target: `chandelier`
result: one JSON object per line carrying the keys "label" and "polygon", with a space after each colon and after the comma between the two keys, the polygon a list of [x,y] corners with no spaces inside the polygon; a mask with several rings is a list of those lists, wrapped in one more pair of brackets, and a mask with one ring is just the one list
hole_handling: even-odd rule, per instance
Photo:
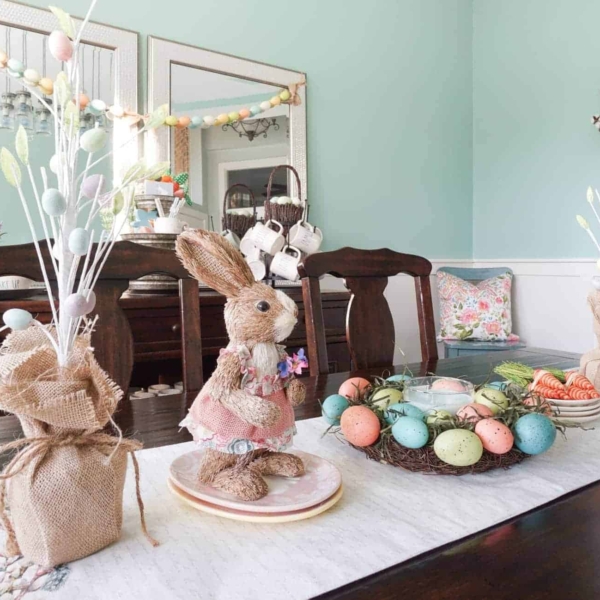
{"label": "chandelier", "polygon": [[247,137],[251,143],[256,137],[261,135],[265,138],[267,138],[267,132],[272,127],[274,131],[278,131],[280,127],[275,118],[264,118],[262,119],[257,119],[244,121],[242,120],[223,125],[221,130],[226,131],[230,128],[237,132],[240,138],[243,137]]}

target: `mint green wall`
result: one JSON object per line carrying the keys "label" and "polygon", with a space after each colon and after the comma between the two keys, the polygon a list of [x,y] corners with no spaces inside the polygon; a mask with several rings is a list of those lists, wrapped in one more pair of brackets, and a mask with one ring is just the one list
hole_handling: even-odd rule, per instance
{"label": "mint green wall", "polygon": [[[470,257],[472,248],[471,230],[472,210],[471,0],[378,0],[361,4],[338,0],[227,0],[173,0],[167,3],[113,0],[99,0],[93,19],[142,32],[142,61],[146,61],[145,36],[150,34],[303,71],[308,73],[309,193],[312,220],[323,228],[329,249],[345,245],[392,248],[437,257]],[[56,3],[79,16],[87,4],[84,0],[62,0]],[[2,216],[7,202],[2,196]],[[30,3],[45,6],[40,0]]]}
{"label": "mint green wall", "polygon": [[600,3],[595,0],[474,0],[474,59],[474,254],[476,258],[514,257],[529,258],[555,258],[596,257],[597,253],[575,220],[576,212],[594,218],[585,200],[587,184],[600,187],[600,135],[590,123],[590,116],[600,112]]}

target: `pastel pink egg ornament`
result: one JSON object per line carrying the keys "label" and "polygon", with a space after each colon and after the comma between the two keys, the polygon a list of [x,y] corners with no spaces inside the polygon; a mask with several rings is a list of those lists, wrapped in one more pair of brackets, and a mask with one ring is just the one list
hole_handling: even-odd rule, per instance
{"label": "pastel pink egg ornament", "polygon": [[459,392],[465,392],[465,387],[463,383],[459,380],[450,378],[443,378],[435,381],[431,386],[432,390],[446,391]]}
{"label": "pastel pink egg ornament", "polygon": [[347,441],[355,446],[362,447],[368,446],[374,443],[379,437],[381,428],[378,417],[366,406],[352,406],[343,411],[340,421],[341,430]]}
{"label": "pastel pink egg ornament", "polygon": [[340,386],[338,393],[346,398],[354,400],[358,400],[371,386],[369,381],[360,377],[355,377],[347,380]]}
{"label": "pastel pink egg ornament", "polygon": [[51,33],[49,37],[48,44],[50,52],[55,59],[61,62],[67,62],[72,58],[73,50],[72,42],[65,33],[59,30],[56,30]]}
{"label": "pastel pink egg ornament", "polygon": [[459,420],[472,423],[476,423],[486,418],[493,417],[493,411],[488,407],[484,405],[475,403],[470,403],[458,409],[456,415]]}
{"label": "pastel pink egg ornament", "polygon": [[475,427],[475,433],[480,439],[485,450],[494,454],[505,454],[510,451],[514,444],[514,437],[510,429],[502,423],[492,418],[487,418],[479,421]]}

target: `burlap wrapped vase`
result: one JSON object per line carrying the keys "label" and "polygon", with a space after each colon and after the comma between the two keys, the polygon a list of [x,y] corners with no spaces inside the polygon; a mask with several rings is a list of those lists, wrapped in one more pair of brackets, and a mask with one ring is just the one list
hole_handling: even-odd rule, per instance
{"label": "burlap wrapped vase", "polygon": [[[120,439],[100,431],[108,423],[123,393],[99,366],[90,347],[89,336],[78,336],[68,366],[59,369],[55,352],[43,331],[33,327],[23,331],[15,332],[7,337],[0,352],[0,409],[13,413],[19,418],[26,437],[2,446],[1,451],[19,449],[4,470],[0,480],[0,517],[7,533],[7,553],[13,554],[21,553],[34,563],[48,567],[78,559],[100,550],[120,538],[122,522],[122,501],[128,453],[132,453],[137,481],[140,473],[133,452],[142,447],[137,441]],[[141,501],[138,490],[143,529],[146,534]]]}

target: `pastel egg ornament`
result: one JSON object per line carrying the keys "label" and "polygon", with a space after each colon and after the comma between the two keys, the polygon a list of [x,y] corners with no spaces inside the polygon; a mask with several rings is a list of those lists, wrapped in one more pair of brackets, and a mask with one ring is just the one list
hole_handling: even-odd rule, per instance
{"label": "pastel egg ornament", "polygon": [[87,314],[88,307],[88,303],[87,299],[83,294],[79,293],[73,293],[67,297],[65,302],[64,309],[65,313],[68,317],[75,318],[81,317]]}
{"label": "pastel egg ornament", "polygon": [[412,378],[408,375],[404,374],[396,374],[387,378],[386,381],[391,382],[402,383],[410,380]]}
{"label": "pastel egg ornament", "polygon": [[83,196],[89,199],[94,199],[98,193],[98,195],[102,194],[104,190],[105,177],[100,174],[94,174],[85,178],[82,183],[80,191]]}
{"label": "pastel egg ornament", "polygon": [[193,116],[190,121],[190,123],[189,128],[194,129],[200,127],[203,125],[203,120],[201,117],[197,116]]}
{"label": "pastel egg ornament", "polygon": [[204,122],[202,123],[209,127],[214,125],[216,120],[215,117],[209,115],[204,117],[203,117],[202,121]]}
{"label": "pastel egg ornament", "polygon": [[414,449],[421,448],[426,445],[429,439],[429,432],[427,426],[422,419],[407,416],[398,418],[392,427],[392,435],[395,441],[405,447]]}
{"label": "pastel egg ornament", "polygon": [[107,105],[103,100],[97,99],[93,99],[86,108],[92,115],[99,116],[105,113],[107,109]]}
{"label": "pastel egg ornament", "polygon": [[271,98],[269,102],[273,107],[281,104],[281,99],[279,96],[275,96]]}
{"label": "pastel egg ornament", "polygon": [[252,116],[255,116],[263,112],[263,109],[260,107],[262,106],[255,105],[251,107],[250,110]]}
{"label": "pastel egg ornament", "polygon": [[79,98],[79,104],[81,109],[85,109],[89,104],[90,102],[90,98],[84,93],[80,93]]}
{"label": "pastel egg ornament", "polygon": [[23,74],[25,70],[24,64],[18,59],[12,58],[8,60],[7,65],[9,72],[12,76],[20,78]]}
{"label": "pastel egg ornament", "polygon": [[43,192],[41,201],[44,212],[50,216],[57,217],[63,215],[67,209],[67,204],[64,195],[57,189],[53,188],[49,188]]}
{"label": "pastel egg ornament", "polygon": [[59,30],[55,30],[50,35],[48,41],[48,47],[53,57],[60,62],[67,62],[73,57],[73,46],[71,41],[63,31]]}
{"label": "pastel egg ornament", "polygon": [[0,51],[0,68],[6,68],[8,60],[8,56],[5,51]]}
{"label": "pastel egg ornament", "polygon": [[51,96],[53,94],[54,86],[52,79],[45,77],[39,80],[38,87],[42,93],[47,96]]}
{"label": "pastel egg ornament", "polygon": [[96,127],[87,131],[81,135],[80,142],[80,147],[85,151],[91,154],[99,151],[107,144],[108,136],[106,130],[100,127]]}
{"label": "pastel egg ornament", "polygon": [[433,382],[431,386],[432,390],[440,391],[461,392],[465,392],[465,387],[461,380],[453,378],[440,378]]}
{"label": "pastel egg ornament", "polygon": [[69,236],[68,245],[70,252],[76,256],[83,256],[87,254],[90,242],[90,233],[84,228],[79,227],[72,230]]}
{"label": "pastel egg ornament", "polygon": [[470,403],[458,409],[456,414],[457,418],[462,421],[472,423],[476,423],[481,420],[487,418],[492,417],[494,414],[491,408],[483,404],[474,403]]}
{"label": "pastel egg ornament", "polygon": [[399,402],[401,403],[396,403],[389,406],[384,415],[385,421],[389,424],[394,424],[401,416],[406,416],[422,420],[423,421],[425,417],[425,413],[415,405],[405,402]]}
{"label": "pastel egg ornament", "polygon": [[235,112],[230,112],[228,115],[229,122],[234,122],[239,121],[240,117],[239,113],[234,111]]}
{"label": "pastel egg ornament", "polygon": [[82,294],[86,300],[86,314],[90,313],[95,309],[97,299],[94,290],[84,289],[82,292]]}
{"label": "pastel egg ornament", "polygon": [[49,163],[50,170],[55,174],[58,174],[59,170],[60,159],[59,158],[57,154],[54,154],[50,160]]}
{"label": "pastel egg ornament", "polygon": [[485,405],[489,407],[495,415],[501,411],[508,407],[508,399],[504,393],[499,390],[492,388],[485,387],[480,389],[475,393],[474,400],[477,403]]}
{"label": "pastel egg ornament", "polygon": [[359,400],[371,386],[369,381],[360,377],[355,377],[347,380],[341,385],[338,391],[339,394],[351,400]]}
{"label": "pastel egg ornament", "polygon": [[25,330],[33,320],[33,316],[27,311],[17,308],[13,308],[6,311],[3,315],[3,321],[5,325],[15,331]]}
{"label": "pastel egg ornament", "polygon": [[392,404],[398,403],[402,401],[403,395],[401,391],[395,388],[382,388],[377,390],[370,399],[373,405],[383,410],[387,409]]}
{"label": "pastel egg ornament", "polygon": [[500,455],[508,453],[512,448],[514,444],[514,436],[508,427],[503,423],[492,418],[479,419],[475,427],[475,433],[480,439],[484,449],[491,453]]}
{"label": "pastel egg ornament", "polygon": [[447,464],[458,467],[465,467],[473,465],[479,461],[483,453],[483,445],[478,436],[474,433],[465,429],[449,429],[438,435],[434,442],[433,448],[436,455],[441,461]]}
{"label": "pastel egg ornament", "polygon": [[446,410],[440,409],[434,409],[427,413],[426,420],[427,425],[438,425],[444,422],[449,422],[452,418],[452,414]]}
{"label": "pastel egg ornament", "polygon": [[526,454],[537,455],[547,451],[553,444],[556,438],[556,428],[552,421],[547,417],[538,413],[529,413],[519,418],[513,428],[515,446],[520,450]]}
{"label": "pastel egg ornament", "polygon": [[29,68],[24,71],[23,76],[23,81],[26,85],[33,86],[37,86],[41,78],[39,72],[34,69],[29,69]]}
{"label": "pastel egg ornament", "polygon": [[350,406],[348,401],[345,397],[338,394],[334,394],[325,399],[322,405],[322,415],[326,422],[331,425],[340,425],[340,419],[344,411]]}
{"label": "pastel egg ornament", "polygon": [[363,447],[372,445],[379,437],[381,428],[379,420],[375,414],[370,409],[365,406],[351,406],[343,412],[340,420],[340,424],[342,432],[348,442],[354,446]]}
{"label": "pastel egg ornament", "polygon": [[283,90],[279,95],[279,97],[281,101],[286,102],[291,98],[291,93],[288,91],[290,90]]}
{"label": "pastel egg ornament", "polygon": [[251,117],[251,113],[249,109],[241,109],[239,112],[239,116],[240,120],[248,118],[250,115]]}
{"label": "pastel egg ornament", "polygon": [[268,101],[263,101],[262,103],[261,101],[260,107],[263,112],[268,110],[272,108],[271,103]]}
{"label": "pastel egg ornament", "polygon": [[182,129],[185,128],[189,127],[191,123],[191,118],[187,116],[183,116],[178,118],[178,120],[177,127]]}
{"label": "pastel egg ornament", "polygon": [[229,122],[229,118],[227,114],[223,113],[223,114],[218,115],[214,123],[215,126],[227,124]]}

